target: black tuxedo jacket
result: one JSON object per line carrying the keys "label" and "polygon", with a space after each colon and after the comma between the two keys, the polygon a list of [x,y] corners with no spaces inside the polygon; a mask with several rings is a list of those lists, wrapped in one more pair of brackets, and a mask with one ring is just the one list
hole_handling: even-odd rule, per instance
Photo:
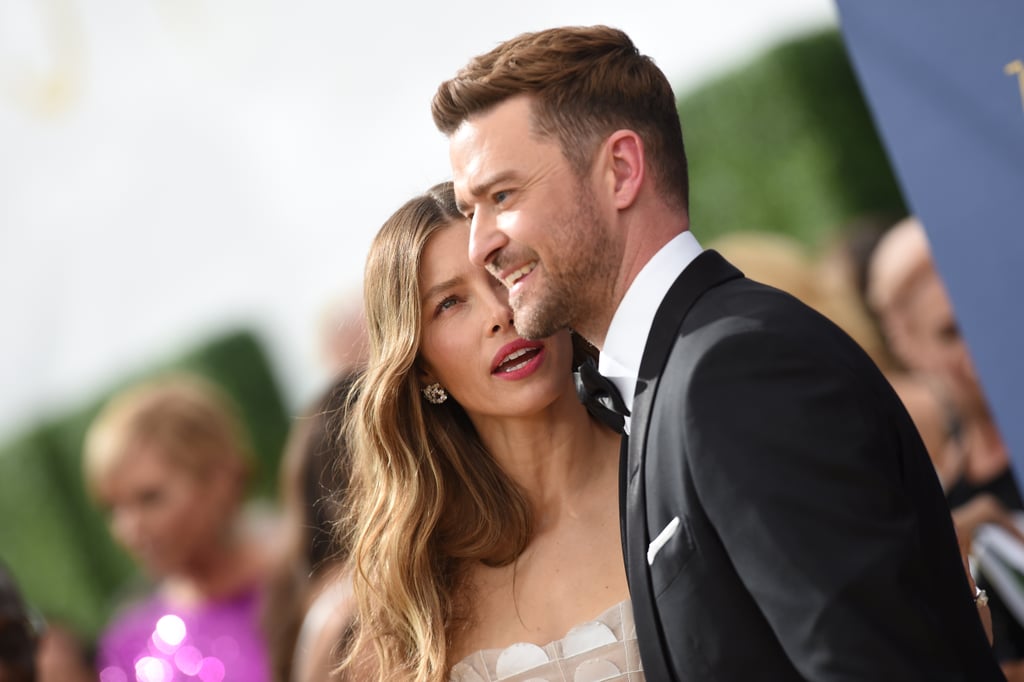
{"label": "black tuxedo jacket", "polygon": [[925,449],[906,410],[872,361],[836,326],[789,295],[747,279],[714,251],[705,251],[677,278],[658,311],[643,354],[622,476],[623,544],[641,654],[647,678],[654,682],[891,680],[895,681],[1004,680],[982,629],[960,558],[948,507]]}

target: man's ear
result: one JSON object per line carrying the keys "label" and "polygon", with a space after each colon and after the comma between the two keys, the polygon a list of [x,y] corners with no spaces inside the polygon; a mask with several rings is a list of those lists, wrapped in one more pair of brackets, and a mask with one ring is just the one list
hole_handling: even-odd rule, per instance
{"label": "man's ear", "polygon": [[639,194],[646,175],[645,170],[645,153],[642,140],[636,132],[628,129],[614,131],[606,140],[601,149],[614,206],[620,210],[631,206]]}

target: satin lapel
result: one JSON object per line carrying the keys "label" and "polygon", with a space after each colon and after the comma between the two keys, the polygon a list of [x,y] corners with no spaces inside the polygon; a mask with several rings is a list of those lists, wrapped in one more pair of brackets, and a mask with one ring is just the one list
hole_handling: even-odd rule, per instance
{"label": "satin lapel", "polygon": [[627,519],[626,515],[627,505],[629,450],[629,440],[627,436],[623,435],[620,441],[619,491],[620,531],[621,544],[623,549],[623,556],[627,558]]}
{"label": "satin lapel", "polygon": [[624,504],[624,548],[634,613],[646,677],[652,680],[673,680],[666,645],[656,612],[646,555],[650,539],[647,524],[644,467],[652,401],[657,392],[658,382],[685,316],[696,301],[705,291],[726,280],[741,277],[742,273],[731,265],[715,251],[709,249],[692,261],[673,283],[657,311],[645,347],[635,392],[627,450],[628,458],[623,467],[625,492],[620,489],[620,504]]}

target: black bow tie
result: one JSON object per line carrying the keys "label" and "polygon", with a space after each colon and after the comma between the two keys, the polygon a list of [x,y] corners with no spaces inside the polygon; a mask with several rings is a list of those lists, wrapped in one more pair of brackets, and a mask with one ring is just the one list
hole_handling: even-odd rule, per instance
{"label": "black bow tie", "polygon": [[630,412],[616,386],[606,377],[600,374],[592,358],[587,358],[574,374],[577,393],[580,400],[594,418],[621,434],[624,433],[624,417],[629,416]]}

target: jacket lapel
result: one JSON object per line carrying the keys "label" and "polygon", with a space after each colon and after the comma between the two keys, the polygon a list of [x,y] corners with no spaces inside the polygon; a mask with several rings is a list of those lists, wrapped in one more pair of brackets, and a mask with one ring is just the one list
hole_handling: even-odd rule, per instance
{"label": "jacket lapel", "polygon": [[658,309],[646,342],[635,392],[628,443],[624,448],[629,457],[621,464],[623,478],[620,482],[620,514],[625,541],[623,546],[634,614],[645,673],[651,680],[674,680],[666,643],[657,615],[646,556],[650,538],[647,524],[644,464],[651,408],[665,364],[686,314],[704,292],[722,282],[743,275],[714,250],[707,250],[691,262],[676,279]]}

